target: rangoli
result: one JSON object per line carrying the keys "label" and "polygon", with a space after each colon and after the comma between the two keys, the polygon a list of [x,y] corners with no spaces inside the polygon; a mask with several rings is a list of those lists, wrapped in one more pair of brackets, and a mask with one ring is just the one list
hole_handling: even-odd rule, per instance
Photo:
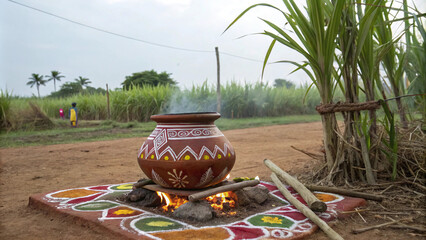
{"label": "rangoli", "polygon": [[[86,224],[97,224],[107,231],[116,234],[121,238],[136,239],[226,239],[234,240],[243,239],[300,239],[314,232],[318,227],[291,205],[287,201],[273,184],[266,182],[260,183],[269,189],[271,195],[279,199],[282,205],[261,213],[257,213],[242,220],[227,224],[216,226],[196,227],[181,221],[136,208],[117,201],[106,200],[108,196],[118,196],[131,191],[133,183],[129,183],[110,185],[95,186],[57,191],[45,194],[38,194],[30,197],[30,206],[72,216]],[[348,211],[366,203],[364,199],[344,197],[335,194],[316,192],[316,196],[327,204],[327,211],[317,215],[325,221],[331,221],[342,215],[343,211]],[[299,195],[289,186],[288,188],[295,197],[304,202]]]}

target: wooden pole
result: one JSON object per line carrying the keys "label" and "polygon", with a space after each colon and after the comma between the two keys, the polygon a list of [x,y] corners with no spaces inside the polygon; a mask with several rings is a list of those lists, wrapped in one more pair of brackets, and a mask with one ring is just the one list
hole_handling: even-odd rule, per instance
{"label": "wooden pole", "polygon": [[328,224],[321,219],[310,209],[303,204],[293,196],[281,182],[275,173],[272,173],[271,176],[272,181],[273,181],[285,198],[293,205],[303,214],[320,227],[329,238],[335,240],[343,240],[343,238],[336,232],[330,227],[329,228]]}
{"label": "wooden pole", "polygon": [[193,201],[201,199],[219,193],[241,189],[246,187],[255,186],[259,184],[261,182],[258,180],[248,180],[250,181],[245,181],[237,183],[222,186],[210,189],[204,191],[189,195],[188,198],[189,201]]}
{"label": "wooden pole", "polygon": [[265,159],[264,162],[265,165],[278,175],[288,184],[295,189],[306,202],[311,210],[318,212],[325,212],[327,209],[327,205],[323,202],[316,198],[314,194],[310,191],[301,183],[296,179],[291,176],[272,162],[271,160]]}
{"label": "wooden pole", "polygon": [[156,184],[150,179],[143,179],[137,182],[138,183],[133,184],[133,189],[139,188],[143,188],[143,186],[150,184]]}
{"label": "wooden pole", "polygon": [[221,89],[220,82],[220,69],[219,52],[218,47],[215,47],[216,56],[217,64],[217,112],[220,113],[221,111],[221,96],[220,87]]}
{"label": "wooden pole", "polygon": [[109,93],[108,84],[106,84],[106,88],[107,104],[107,116],[109,120],[111,116],[110,115],[110,104]]}
{"label": "wooden pole", "polygon": [[333,193],[339,194],[347,196],[364,198],[364,199],[377,201],[380,202],[384,199],[382,198],[384,197],[373,194],[363,193],[349,190],[343,189],[334,188],[330,187],[322,186],[306,185],[307,188],[312,191],[317,191]]}

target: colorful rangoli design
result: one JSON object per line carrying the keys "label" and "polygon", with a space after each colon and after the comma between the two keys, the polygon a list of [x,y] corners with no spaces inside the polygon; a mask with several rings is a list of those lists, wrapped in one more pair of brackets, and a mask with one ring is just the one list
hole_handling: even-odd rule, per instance
{"label": "colorful rangoli design", "polygon": [[[178,220],[159,215],[118,202],[111,201],[111,196],[118,196],[131,190],[133,183],[128,183],[113,185],[96,186],[58,191],[46,194],[38,194],[30,197],[30,206],[46,208],[84,220],[90,223],[102,224],[108,231],[133,239],[238,239],[299,239],[315,231],[317,227],[284,198],[275,185],[267,182],[260,183],[270,190],[270,194],[281,201],[282,205],[267,211],[255,214],[244,219],[228,224],[217,226],[196,227]],[[326,203],[328,208],[326,212],[319,214],[319,217],[326,221],[330,221],[337,218],[342,212],[350,210],[365,203],[364,199],[343,197],[335,194],[316,192],[317,197]],[[297,198],[303,202],[302,198],[289,186],[289,191]]]}

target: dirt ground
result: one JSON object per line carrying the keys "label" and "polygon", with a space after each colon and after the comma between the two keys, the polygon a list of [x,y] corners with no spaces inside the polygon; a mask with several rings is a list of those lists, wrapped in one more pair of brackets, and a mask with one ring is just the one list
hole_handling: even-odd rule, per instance
{"label": "dirt ground", "polygon": [[[0,149],[0,239],[113,239],[108,235],[99,230],[73,223],[70,219],[28,208],[28,197],[33,194],[78,187],[136,181],[144,176],[137,163],[136,156],[138,149],[146,138],[131,138],[119,140],[31,147]],[[321,123],[317,122],[225,131],[224,133],[233,145],[237,155],[237,160],[230,177],[246,176],[251,177],[258,176],[263,180],[270,181],[270,171],[263,164],[263,159],[267,158],[272,160],[283,169],[293,174],[309,174],[319,163],[289,146],[293,146],[307,151],[319,153],[321,144],[322,134]],[[357,235],[350,234],[351,228],[358,228],[380,223],[385,221],[373,217],[367,218],[365,223],[358,215],[354,215],[330,225],[346,239],[414,239],[404,230],[375,230]],[[328,239],[319,231],[308,239]]]}

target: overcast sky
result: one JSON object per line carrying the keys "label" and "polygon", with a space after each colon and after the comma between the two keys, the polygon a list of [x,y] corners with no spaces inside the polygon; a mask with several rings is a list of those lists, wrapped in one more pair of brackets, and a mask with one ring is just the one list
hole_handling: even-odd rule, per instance
{"label": "overcast sky", "polygon": [[[257,17],[265,17],[279,23],[284,23],[282,17],[275,12],[264,8],[258,8],[243,18],[226,33],[222,34],[225,29],[245,8],[261,1],[257,0],[74,0],[13,0],[64,18],[117,34],[149,42],[188,50],[180,50],[157,46],[101,32],[18,5],[7,0],[0,0],[0,89],[12,91],[13,95],[26,96],[37,95],[37,90],[26,85],[32,73],[47,75],[54,69],[66,76],[57,86],[81,76],[88,78],[92,81],[91,86],[104,88],[107,83],[111,89],[120,87],[125,78],[133,73],[152,69],[158,72],[166,71],[183,88],[190,88],[193,84],[200,85],[206,80],[211,85],[216,83],[216,59],[214,48],[219,47],[221,67],[221,83],[232,81],[253,83],[260,81],[262,61],[270,42],[266,36],[255,35],[239,38],[247,34],[260,32],[266,27]],[[284,64],[272,64],[267,66],[263,81],[273,83],[274,79],[281,78],[289,79],[297,84],[309,81],[302,72],[289,75],[295,67]],[[272,56],[272,60],[304,60],[299,55],[283,47],[278,47]],[[49,95],[53,90],[53,82],[39,88],[42,96]],[[282,0],[270,0],[266,2],[282,7]],[[421,0],[417,3],[424,10],[425,3]],[[224,53],[240,56],[234,58]],[[252,61],[243,58],[258,60]],[[200,50],[205,52],[191,51]]]}

